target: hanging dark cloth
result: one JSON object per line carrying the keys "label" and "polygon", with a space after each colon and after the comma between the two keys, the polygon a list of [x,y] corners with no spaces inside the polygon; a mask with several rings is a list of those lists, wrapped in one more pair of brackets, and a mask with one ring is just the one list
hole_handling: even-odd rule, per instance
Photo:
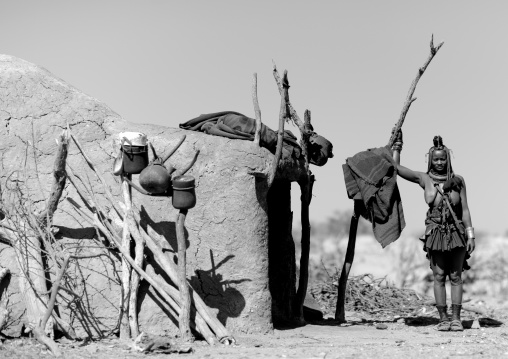
{"label": "hanging dark cloth", "polygon": [[[248,140],[252,141],[254,137],[256,124],[256,120],[234,111],[224,111],[222,112],[203,114],[178,126],[182,129],[205,132],[205,133],[234,139]],[[328,158],[333,157],[331,143],[318,134],[313,134],[311,144],[311,154],[310,163],[320,166],[324,165]],[[260,140],[260,146],[268,149],[271,153],[275,153],[277,144],[277,133],[265,125],[261,123]],[[295,158],[299,158],[301,154],[301,148],[298,143],[296,138],[291,131],[285,130],[283,136],[283,148],[287,154]]]}
{"label": "hanging dark cloth", "polygon": [[344,177],[348,197],[361,202],[360,214],[372,223],[374,235],[377,241],[384,247],[398,239],[405,226],[405,222],[401,200],[396,180],[397,174],[396,165],[393,159],[391,150],[387,147],[379,147],[360,152],[353,156],[348,158],[343,166]]}

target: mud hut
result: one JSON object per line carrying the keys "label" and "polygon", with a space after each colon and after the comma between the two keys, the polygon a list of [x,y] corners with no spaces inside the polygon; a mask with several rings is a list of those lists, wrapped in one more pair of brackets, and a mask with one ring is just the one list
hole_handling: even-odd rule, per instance
{"label": "mud hut", "polygon": [[[0,147],[2,170],[0,178],[4,199],[15,181],[22,197],[37,210],[43,207],[48,195],[56,146],[55,140],[66,125],[77,136],[92,162],[103,175],[115,198],[121,201],[120,179],[111,174],[112,162],[118,151],[117,134],[126,131],[144,132],[158,151],[164,153],[174,145],[183,132],[187,139],[171,159],[171,164],[178,168],[185,163],[195,150],[201,151],[189,174],[196,178],[197,205],[188,214],[186,224],[188,240],[188,277],[192,285],[223,324],[233,332],[266,333],[273,330],[273,325],[292,319],[291,305],[295,294],[295,263],[294,246],[291,234],[292,220],[290,197],[291,182],[298,181],[304,172],[303,160],[287,157],[282,161],[272,187],[268,190],[266,178],[273,154],[249,141],[234,140],[169,127],[129,123],[103,103],[77,90],[41,67],[11,56],[0,55]],[[73,288],[75,294],[71,296],[64,291],[57,298],[58,313],[81,335],[100,337],[116,332],[119,326],[120,274],[119,256],[98,240],[95,228],[81,221],[68,199],[81,203],[75,190],[67,184],[53,220],[53,231],[58,242],[78,248],[83,253],[93,253],[101,255],[71,264],[65,285]],[[175,221],[177,213],[168,197],[149,197],[133,192],[133,201],[142,216],[165,241],[160,243],[167,255],[172,256],[175,250]],[[176,332],[175,319],[165,313],[164,300],[147,282],[141,282],[138,304],[140,331],[162,335]],[[17,335],[24,321],[24,308],[20,297],[13,249],[2,243],[0,251],[0,265],[11,270],[13,277],[8,289],[12,323],[10,335]],[[80,178],[91,186],[99,197],[104,194],[97,179],[88,169],[75,146],[70,146],[67,163]],[[145,258],[147,272],[166,280],[164,274],[148,253]],[[53,279],[57,272],[50,271],[47,275]]]}

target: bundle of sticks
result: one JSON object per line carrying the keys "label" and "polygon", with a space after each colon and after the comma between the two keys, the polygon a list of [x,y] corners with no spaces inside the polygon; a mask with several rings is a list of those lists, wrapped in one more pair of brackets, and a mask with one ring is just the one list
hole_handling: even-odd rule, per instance
{"label": "bundle of sticks", "polygon": [[[345,300],[345,310],[374,314],[406,316],[412,314],[428,304],[428,299],[418,294],[413,289],[399,288],[391,284],[384,278],[374,278],[372,274],[362,274],[364,275],[353,276],[349,278],[347,285]],[[337,298],[337,293],[338,279],[341,273],[336,273],[329,281],[311,289],[311,294],[329,314],[334,312]]]}
{"label": "bundle of sticks", "polygon": [[[180,293],[182,285],[190,291],[191,302],[190,314],[193,319],[190,323],[192,329],[212,346],[218,342],[225,344],[232,344],[236,341],[231,334],[224,326],[212,313],[199,295],[192,288],[188,282],[184,283],[180,280],[177,267],[167,254],[163,253],[161,243],[166,240],[148,225],[142,226],[139,211],[133,203],[129,208],[130,203],[116,203],[112,194],[106,183],[94,165],[89,159],[76,138],[72,135],[73,139],[89,167],[98,179],[106,196],[99,199],[96,192],[92,190],[90,184],[86,182],[68,166],[68,177],[70,184],[74,187],[84,206],[71,198],[67,198],[82,218],[97,229],[100,240],[108,246],[120,252],[122,257],[137,275],[147,281],[161,296],[169,304],[167,311],[175,318],[179,318],[187,303],[182,303]],[[143,261],[144,251],[150,251],[155,261],[165,272],[170,279],[172,283],[168,283],[159,277],[148,273],[143,268]],[[135,259],[131,255],[130,250],[125,245],[121,233],[122,228],[115,228],[114,217],[119,217],[127,228],[129,234],[136,244]],[[137,292],[137,288],[130,288],[131,292]],[[105,199],[106,204],[102,204]]]}

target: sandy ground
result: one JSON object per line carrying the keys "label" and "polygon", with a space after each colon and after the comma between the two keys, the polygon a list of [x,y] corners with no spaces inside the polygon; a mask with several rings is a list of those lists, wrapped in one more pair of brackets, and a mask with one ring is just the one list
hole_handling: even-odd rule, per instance
{"label": "sandy ground", "polygon": [[[415,317],[394,319],[380,323],[360,314],[346,313],[347,323],[340,325],[330,319],[300,327],[274,331],[272,335],[235,335],[238,344],[231,346],[218,345],[210,348],[203,340],[192,343],[192,352],[185,354],[143,354],[133,351],[128,343],[113,339],[85,343],[65,341],[59,343],[65,358],[101,358],[110,359],[151,357],[158,358],[178,357],[191,359],[200,358],[206,359],[221,358],[229,359],[246,358],[347,358],[437,358],[441,359],[458,357],[469,358],[508,358],[508,324],[496,325],[486,319],[481,320],[482,327],[478,329],[466,329],[462,332],[439,332],[434,329],[437,322],[437,312],[429,317]],[[402,241],[384,251],[370,238],[360,237],[352,274],[373,273],[378,277],[388,275],[395,283],[401,267],[395,264],[401,250],[407,250]],[[0,348],[0,358],[49,358],[53,357],[42,345],[31,339],[22,339],[4,340]],[[469,300],[468,304],[482,303],[483,308],[489,309],[490,317],[504,323],[508,323],[508,301],[505,294],[468,290],[466,296]],[[463,312],[463,324],[470,325],[473,319],[483,318],[468,312]],[[170,339],[174,350],[187,348]],[[490,239],[481,247],[493,246],[499,243]],[[387,329],[376,329],[377,324],[385,324]],[[428,267],[424,266],[423,270],[428,272]],[[491,288],[492,281],[486,281]],[[169,338],[161,338],[165,343]],[[419,246],[417,254],[421,254]]]}
{"label": "sandy ground", "polygon": [[[66,341],[60,344],[65,358],[139,358],[148,356],[154,358],[180,357],[185,358],[350,358],[411,358],[421,357],[442,359],[455,357],[476,358],[508,358],[508,325],[489,326],[487,320],[480,320],[483,326],[479,329],[467,329],[462,332],[439,332],[434,329],[438,317],[413,317],[385,323],[351,321],[340,326],[331,320],[326,320],[301,327],[274,331],[273,335],[236,335],[237,344],[232,346],[219,345],[212,348],[202,341],[193,343],[191,354],[139,354],[130,349],[128,344],[115,339],[87,343]],[[53,357],[44,347],[31,339],[5,340],[0,350],[0,358],[48,358]],[[495,312],[496,319],[506,322],[508,318],[508,309],[502,308]],[[466,314],[463,319],[465,324],[471,323],[473,316]],[[377,329],[378,324],[386,324],[387,329]],[[174,348],[178,347],[176,342]]]}

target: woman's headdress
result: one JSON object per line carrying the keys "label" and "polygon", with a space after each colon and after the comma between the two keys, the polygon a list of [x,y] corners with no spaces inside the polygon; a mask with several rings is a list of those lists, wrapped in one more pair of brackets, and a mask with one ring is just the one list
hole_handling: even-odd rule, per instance
{"label": "woman's headdress", "polygon": [[[428,165],[427,174],[434,180],[439,182],[443,182],[451,179],[454,175],[452,167],[451,160],[450,150],[444,145],[442,137],[438,135],[439,136],[435,136],[433,140],[434,146],[429,149],[428,156]],[[446,167],[447,165],[446,175],[441,175],[431,172],[433,155],[435,150],[442,150],[446,152],[447,156],[447,162]]]}

